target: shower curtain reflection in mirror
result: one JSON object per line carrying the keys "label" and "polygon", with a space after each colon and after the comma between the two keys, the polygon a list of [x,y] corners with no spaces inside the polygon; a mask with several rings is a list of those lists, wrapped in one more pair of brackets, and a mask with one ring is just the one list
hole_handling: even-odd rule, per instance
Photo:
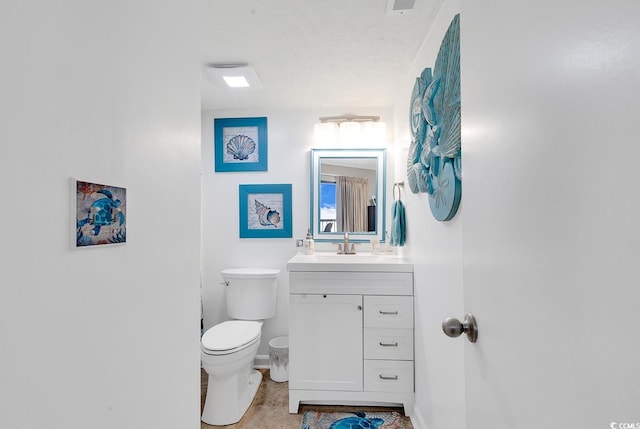
{"label": "shower curtain reflection in mirror", "polygon": [[373,239],[384,240],[385,222],[384,214],[385,200],[385,149],[311,149],[310,181],[311,185],[311,201],[310,208],[312,233],[315,240],[339,242],[344,232],[348,232],[350,241],[367,242]]}
{"label": "shower curtain reflection in mirror", "polygon": [[368,224],[367,215],[368,191],[368,181],[366,178],[342,176],[336,176],[336,218],[338,231],[359,232],[366,232]]}

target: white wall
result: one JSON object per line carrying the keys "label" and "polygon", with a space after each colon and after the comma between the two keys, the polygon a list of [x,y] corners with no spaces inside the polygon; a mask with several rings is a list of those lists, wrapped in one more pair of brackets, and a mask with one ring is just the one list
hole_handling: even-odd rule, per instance
{"label": "white wall", "polygon": [[[304,238],[310,225],[309,167],[310,163],[310,150],[313,146],[313,126],[320,116],[333,116],[347,113],[340,109],[326,110],[301,110],[293,111],[256,109],[254,110],[204,111],[202,115],[202,257],[204,324],[205,330],[227,318],[220,272],[223,268],[236,267],[268,267],[281,269],[278,286],[277,314],[275,318],[266,321],[263,327],[262,340],[258,355],[268,355],[268,339],[288,333],[288,275],[285,263],[296,253],[295,238]],[[242,117],[252,117],[265,115],[268,119],[268,172],[214,172],[213,137],[213,118]],[[292,213],[293,237],[274,239],[239,239],[238,184],[276,184],[280,183],[292,184]],[[390,108],[358,108],[348,112],[360,115],[377,115],[388,124],[391,120]],[[323,243],[316,243],[316,248],[323,249]],[[389,192],[390,178],[387,182],[387,196]],[[387,133],[391,135],[391,126]]]}
{"label": "white wall", "polygon": [[[0,301],[0,427],[7,428],[191,428],[199,427],[199,206],[200,74],[197,30],[198,6],[180,1],[133,0],[110,2],[61,0],[57,1],[4,2],[0,19],[0,122],[0,177],[2,181]],[[128,188],[128,243],[119,246],[76,250],[72,243],[71,177]]]}
{"label": "white wall", "polygon": [[[464,414],[464,379],[463,340],[446,338],[441,329],[441,323],[447,317],[463,318],[462,267],[462,226],[464,211],[464,178],[462,198],[457,214],[450,222],[437,222],[431,214],[426,194],[412,194],[407,184],[403,191],[407,223],[407,239],[404,251],[413,260],[415,288],[415,350],[416,424],[423,428],[463,428],[465,423]],[[394,108],[394,123],[396,148],[396,181],[406,181],[406,167],[407,151],[410,141],[409,118],[409,104],[415,80],[426,66],[433,69],[442,39],[454,15],[460,11],[460,1],[450,0],[444,3],[416,58],[415,62],[400,90]],[[465,22],[461,17],[461,26]]]}

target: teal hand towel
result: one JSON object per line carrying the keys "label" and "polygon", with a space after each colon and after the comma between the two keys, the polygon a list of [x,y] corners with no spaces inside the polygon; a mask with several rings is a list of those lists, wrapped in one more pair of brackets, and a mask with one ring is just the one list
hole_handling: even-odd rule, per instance
{"label": "teal hand towel", "polygon": [[391,227],[390,236],[390,245],[395,246],[403,246],[405,243],[405,234],[406,236],[405,227],[406,229],[405,220],[405,212],[403,203],[399,199],[393,202],[392,211]]}

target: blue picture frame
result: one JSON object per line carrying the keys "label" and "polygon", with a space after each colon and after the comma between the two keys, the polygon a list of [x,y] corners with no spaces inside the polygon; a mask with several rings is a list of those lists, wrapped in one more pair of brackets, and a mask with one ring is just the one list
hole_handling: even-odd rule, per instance
{"label": "blue picture frame", "polygon": [[249,118],[214,118],[214,163],[216,172],[261,171],[268,171],[268,152],[267,117],[251,117]]}
{"label": "blue picture frame", "polygon": [[251,185],[239,185],[239,238],[292,238],[292,184],[253,184]]}

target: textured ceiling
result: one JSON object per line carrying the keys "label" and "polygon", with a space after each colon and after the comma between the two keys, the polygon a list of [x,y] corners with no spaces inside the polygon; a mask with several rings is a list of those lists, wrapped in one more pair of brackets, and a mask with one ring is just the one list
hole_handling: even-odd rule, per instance
{"label": "textured ceiling", "polygon": [[[390,106],[426,35],[443,0],[417,0],[413,11],[400,16],[385,15],[386,0],[205,0],[202,18],[203,32],[202,58],[203,62],[202,109],[240,109],[263,108],[305,109]],[[231,90],[216,84],[206,71],[206,63],[246,62],[253,66],[265,88],[257,90]]]}

